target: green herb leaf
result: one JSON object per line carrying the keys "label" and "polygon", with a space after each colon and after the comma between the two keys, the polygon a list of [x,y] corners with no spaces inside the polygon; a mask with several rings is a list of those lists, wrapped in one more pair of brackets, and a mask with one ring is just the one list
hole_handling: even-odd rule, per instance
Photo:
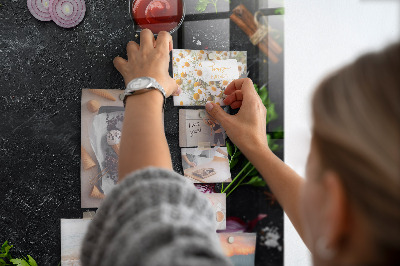
{"label": "green herb leaf", "polygon": [[275,15],[284,15],[284,11],[285,12],[283,7],[279,8],[277,8],[274,12]]}
{"label": "green herb leaf", "polygon": [[241,154],[242,156],[242,152],[238,150],[236,151],[235,151],[232,157],[233,158],[238,158]]}
{"label": "green herb leaf", "polygon": [[266,186],[266,184],[264,180],[258,176],[255,176],[251,178],[248,182],[242,184],[245,185],[250,185],[258,187],[262,187]]}
{"label": "green herb leaf", "polygon": [[6,242],[1,246],[0,253],[0,257],[4,258],[7,260],[1,259],[0,260],[0,266],[16,265],[23,266],[37,266],[37,264],[35,260],[29,255],[27,255],[28,258],[17,259],[13,259],[10,253],[10,249],[14,246],[8,244],[8,241],[4,241]]}
{"label": "green herb leaf", "polygon": [[212,3],[208,0],[199,0],[195,8],[196,10],[196,11],[200,12],[204,12],[206,9],[209,3]]}
{"label": "green herb leaf", "polygon": [[257,170],[255,168],[251,170],[248,174],[248,176],[254,176],[259,174]]}
{"label": "green herb leaf", "polygon": [[10,252],[9,254],[10,249],[14,246],[13,245],[9,245],[8,242],[9,241],[5,241],[2,246],[0,252],[1,252],[0,257],[6,258],[8,259],[12,259]]}
{"label": "green herb leaf", "polygon": [[266,88],[267,87],[263,87],[259,89],[258,93],[261,99],[264,104],[265,105],[266,105],[268,98],[268,92]]}
{"label": "green herb leaf", "polygon": [[28,262],[23,259],[12,259],[9,261],[13,263],[13,265],[22,266],[30,266]]}
{"label": "green herb leaf", "polygon": [[233,156],[235,147],[234,146],[230,141],[226,141],[226,144],[228,155],[232,157]]}
{"label": "green herb leaf", "polygon": [[282,127],[276,127],[278,128],[274,129],[274,132],[271,132],[271,137],[274,139],[284,139],[284,133],[282,129]]}
{"label": "green herb leaf", "polygon": [[253,84],[256,92],[257,92],[258,95],[259,89],[257,84]]}
{"label": "green herb leaf", "polygon": [[29,264],[31,266],[38,266],[35,260],[29,255],[27,255]]}
{"label": "green herb leaf", "polygon": [[275,110],[275,105],[276,104],[272,103],[268,106],[267,111],[267,123],[271,122],[272,121],[277,119],[278,117],[278,116]]}
{"label": "green herb leaf", "polygon": [[268,145],[269,147],[272,152],[279,151],[277,150],[281,149],[281,146],[280,145],[276,143],[276,140],[269,137],[269,133],[267,137],[268,141]]}
{"label": "green herb leaf", "polygon": [[233,158],[232,160],[231,158],[230,165],[230,169],[234,168],[237,164],[239,160],[238,158]]}

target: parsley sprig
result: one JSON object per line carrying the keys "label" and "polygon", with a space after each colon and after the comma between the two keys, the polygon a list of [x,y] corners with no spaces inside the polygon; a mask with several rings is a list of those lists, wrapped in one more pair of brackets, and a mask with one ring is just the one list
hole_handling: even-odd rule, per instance
{"label": "parsley sprig", "polygon": [[13,258],[10,252],[10,251],[13,246],[8,244],[8,241],[5,241],[0,250],[0,266],[7,266],[11,265],[24,266],[37,266],[37,264],[35,260],[29,255],[26,256],[28,257],[18,258]]}

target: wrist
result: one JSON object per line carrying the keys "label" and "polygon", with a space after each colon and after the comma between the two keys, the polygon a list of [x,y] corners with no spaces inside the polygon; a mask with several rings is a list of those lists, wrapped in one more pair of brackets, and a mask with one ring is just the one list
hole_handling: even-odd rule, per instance
{"label": "wrist", "polygon": [[145,76],[137,78],[136,78],[130,81],[129,82],[126,87],[124,94],[123,93],[124,99],[124,105],[126,105],[126,100],[129,96],[136,95],[149,92],[149,91],[158,90],[161,94],[165,100],[167,96],[165,90],[157,80],[149,76]]}
{"label": "wrist", "polygon": [[127,97],[126,100],[126,107],[130,107],[134,106],[138,108],[160,108],[162,109],[164,102],[164,97],[161,92],[155,89],[151,90],[145,91],[143,91]]}
{"label": "wrist", "polygon": [[273,152],[269,149],[267,137],[264,139],[257,139],[253,141],[248,140],[246,145],[242,148],[238,147],[248,159],[252,158],[263,157],[268,155]]}

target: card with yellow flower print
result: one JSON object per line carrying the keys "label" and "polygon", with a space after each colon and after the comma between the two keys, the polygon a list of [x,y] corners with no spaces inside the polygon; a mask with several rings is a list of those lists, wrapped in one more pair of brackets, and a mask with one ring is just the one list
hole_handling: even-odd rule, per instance
{"label": "card with yellow flower print", "polygon": [[174,96],[174,106],[205,106],[208,100],[215,102],[223,106],[223,101],[225,97],[224,92],[229,83],[235,79],[247,77],[247,51],[220,51],[175,49],[172,51],[173,65],[173,76],[177,84],[181,87],[182,91],[179,96]]}

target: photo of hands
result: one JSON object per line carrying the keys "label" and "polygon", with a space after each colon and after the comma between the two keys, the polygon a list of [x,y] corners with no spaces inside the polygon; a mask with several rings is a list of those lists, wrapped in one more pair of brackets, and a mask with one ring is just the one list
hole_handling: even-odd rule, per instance
{"label": "photo of hands", "polygon": [[195,183],[208,183],[231,182],[231,176],[228,157],[227,149],[226,147],[214,146],[216,147],[200,148],[181,148],[182,160],[182,165],[184,172],[184,176]]}

